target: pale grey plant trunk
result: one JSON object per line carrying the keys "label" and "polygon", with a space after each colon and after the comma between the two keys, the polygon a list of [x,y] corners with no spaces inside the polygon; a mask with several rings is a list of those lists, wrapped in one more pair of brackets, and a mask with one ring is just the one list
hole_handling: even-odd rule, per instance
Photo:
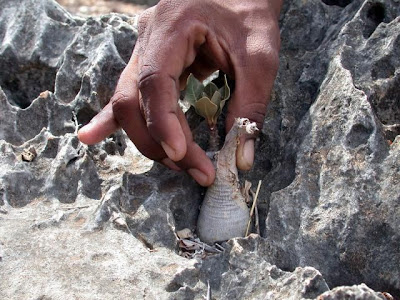
{"label": "pale grey plant trunk", "polygon": [[216,178],[213,184],[207,190],[200,212],[198,220],[197,229],[200,239],[207,243],[212,243],[227,240],[231,238],[244,236],[249,218],[249,210],[245,201],[245,195],[243,195],[239,185],[238,174],[236,163],[236,151],[240,135],[245,134],[252,134],[258,129],[254,123],[250,123],[248,119],[238,118],[229,132],[227,136],[223,147],[216,155]]}

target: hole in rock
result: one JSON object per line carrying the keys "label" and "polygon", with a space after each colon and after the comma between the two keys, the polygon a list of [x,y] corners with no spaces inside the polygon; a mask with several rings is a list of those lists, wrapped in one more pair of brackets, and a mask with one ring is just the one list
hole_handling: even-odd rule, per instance
{"label": "hole in rock", "polygon": [[0,73],[0,85],[5,93],[10,103],[23,109],[28,107],[32,102],[35,99],[40,95],[40,93],[47,90],[54,91],[54,86],[56,73],[56,69],[48,66],[35,64],[36,65],[26,65],[21,69],[15,72]]}
{"label": "hole in rock", "polygon": [[263,171],[263,173],[267,174],[268,173],[272,170],[273,166],[272,162],[270,161],[272,160],[266,159],[265,160],[261,160],[260,162],[260,166]]}
{"label": "hole in rock", "polygon": [[396,70],[395,67],[391,61],[390,57],[385,57],[381,59],[375,64],[374,64],[371,70],[371,76],[373,80],[384,79],[394,76]]}
{"label": "hole in rock", "polygon": [[104,145],[104,149],[107,153],[107,154],[111,155],[115,155],[116,153],[116,145],[113,141],[109,142],[106,141]]}
{"label": "hole in rock", "polygon": [[332,5],[336,6],[345,7],[351,3],[352,3],[353,0],[322,0],[322,2],[328,5]]}
{"label": "hole in rock", "polygon": [[74,157],[68,161],[66,165],[66,168],[72,167],[78,159],[78,157]]}
{"label": "hole in rock", "polygon": [[179,230],[186,228],[188,228],[193,231],[196,226],[198,216],[199,212],[199,209],[201,202],[200,192],[196,189],[191,196],[187,194],[183,195],[185,199],[182,199],[182,195],[176,195],[172,200],[169,207],[173,215],[176,229]]}
{"label": "hole in rock", "polygon": [[368,98],[377,116],[381,122],[385,125],[389,125],[400,124],[400,91],[398,87],[400,83],[400,77],[391,83],[384,93],[375,93]]}
{"label": "hole in rock", "polygon": [[4,204],[4,202],[3,198],[5,193],[4,189],[0,189],[0,206],[3,206]]}
{"label": "hole in rock", "polygon": [[182,286],[183,287],[181,284],[177,283],[174,281],[171,282],[167,285],[165,289],[166,291],[172,293],[170,292],[175,292],[179,290]]}
{"label": "hole in rock", "polygon": [[46,145],[44,149],[41,154],[43,157],[48,158],[52,158],[54,159],[57,155],[59,147],[59,143],[60,139],[58,138],[51,138],[47,140]]}
{"label": "hole in rock", "polygon": [[384,135],[386,140],[392,142],[393,142],[398,135],[400,135],[400,124],[395,124],[393,125],[384,125]]}
{"label": "hole in rock", "polygon": [[83,126],[89,123],[92,118],[98,113],[86,105],[85,107],[80,108],[77,113],[76,115],[78,123]]}
{"label": "hole in rock", "polygon": [[380,23],[384,21],[385,17],[385,9],[382,3],[369,3],[367,5],[369,4],[369,6],[366,10],[364,21],[365,21],[363,33],[364,38],[369,38],[373,33]]}
{"label": "hole in rock", "polygon": [[367,18],[371,20],[377,24],[381,23],[384,19],[385,15],[385,10],[384,6],[380,3],[376,3],[372,6],[371,6],[367,12]]}
{"label": "hole in rock", "polygon": [[122,156],[124,155],[125,150],[127,147],[124,136],[121,131],[118,131],[113,134],[110,137],[113,141],[105,142],[104,149],[109,155],[116,155],[117,153]]}
{"label": "hole in rock", "polygon": [[355,148],[359,146],[359,145],[366,144],[369,138],[373,131],[373,127],[367,127],[362,124],[358,123],[353,125],[347,137],[348,144],[351,148]]}

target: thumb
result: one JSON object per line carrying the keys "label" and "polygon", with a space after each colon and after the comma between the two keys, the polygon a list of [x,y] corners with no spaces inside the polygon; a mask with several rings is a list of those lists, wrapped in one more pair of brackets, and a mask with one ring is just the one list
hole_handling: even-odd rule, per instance
{"label": "thumb", "polygon": [[[236,64],[235,70],[235,91],[229,104],[226,122],[226,127],[228,131],[232,126],[235,118],[247,118],[252,122],[256,122],[258,129],[262,128],[273,85],[276,75],[278,67],[278,57],[277,53],[271,54],[270,52],[264,55],[249,56],[244,61],[241,55],[242,60],[240,64]],[[254,146],[255,136],[251,136],[247,135],[240,138],[236,154],[236,160],[238,168],[242,170],[250,170],[254,161]]]}

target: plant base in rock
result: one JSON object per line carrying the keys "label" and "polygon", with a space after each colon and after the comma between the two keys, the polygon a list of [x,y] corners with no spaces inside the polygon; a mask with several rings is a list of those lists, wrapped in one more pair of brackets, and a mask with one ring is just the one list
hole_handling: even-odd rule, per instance
{"label": "plant base in rock", "polygon": [[255,123],[251,123],[247,118],[238,118],[229,132],[227,136],[223,147],[216,155],[216,178],[214,182],[207,190],[201,209],[198,221],[197,228],[200,239],[207,243],[212,243],[226,240],[236,237],[244,237],[248,221],[250,217],[248,208],[245,199],[249,196],[243,194],[242,190],[240,189],[236,164],[236,151],[240,136],[244,134],[253,134],[258,130]]}

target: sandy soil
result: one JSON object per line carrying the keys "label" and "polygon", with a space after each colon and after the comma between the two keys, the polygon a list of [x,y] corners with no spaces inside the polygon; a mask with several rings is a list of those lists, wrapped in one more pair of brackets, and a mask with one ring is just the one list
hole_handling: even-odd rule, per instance
{"label": "sandy soil", "polygon": [[112,12],[121,13],[129,15],[134,15],[139,13],[149,7],[142,5],[137,5],[116,0],[55,0],[63,6],[70,12],[81,16],[98,15],[106,14]]}

